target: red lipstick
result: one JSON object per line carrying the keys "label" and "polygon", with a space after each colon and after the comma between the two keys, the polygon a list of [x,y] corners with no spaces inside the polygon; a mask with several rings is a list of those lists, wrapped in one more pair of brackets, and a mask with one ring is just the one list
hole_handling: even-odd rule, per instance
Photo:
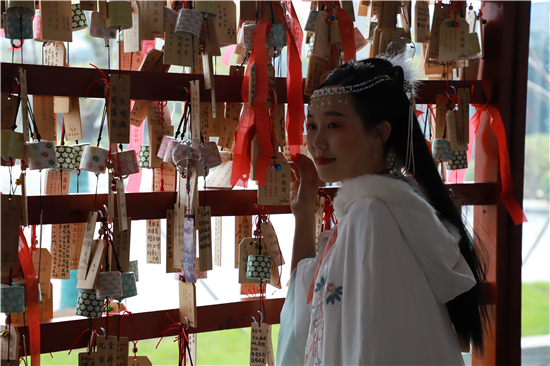
{"label": "red lipstick", "polygon": [[316,159],[317,166],[318,165],[325,165],[330,163],[336,160],[335,158],[329,158],[321,156],[318,156]]}

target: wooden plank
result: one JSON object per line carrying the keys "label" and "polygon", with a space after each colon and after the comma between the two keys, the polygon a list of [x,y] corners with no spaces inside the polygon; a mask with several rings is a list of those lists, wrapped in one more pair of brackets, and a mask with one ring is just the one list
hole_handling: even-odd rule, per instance
{"label": "wooden plank", "polygon": [[[94,208],[94,194],[71,194],[69,195],[52,195],[42,196],[42,207],[44,207],[43,224],[73,223],[86,222],[88,213]],[[143,220],[160,219],[166,217],[166,210],[171,209],[176,201],[176,192],[172,191],[161,192],[126,193],[127,211],[127,216],[135,220]],[[249,198],[258,192],[255,190],[208,190],[199,192],[199,202],[214,202],[218,203],[212,206],[212,216],[245,216],[250,209]],[[446,186],[464,199],[465,205],[489,205],[496,204],[498,200],[496,183],[473,183],[471,184],[450,184]],[[291,214],[290,206],[267,206],[271,214]],[[39,210],[29,210],[29,225],[39,224]],[[102,207],[107,204],[108,194],[98,194],[95,207]],[[28,196],[28,207],[39,207],[40,201],[40,196]],[[324,190],[333,197],[338,189],[332,187],[325,187]]]}
{"label": "wooden plank", "polygon": [[[102,75],[97,70],[90,68],[62,67],[35,65],[22,65],[27,71],[28,94],[37,95],[74,96],[84,97],[88,86]],[[172,73],[153,73],[133,71],[120,71],[125,75],[131,75],[130,98],[137,100],[160,100],[185,101],[184,87],[189,87],[189,82],[196,79],[200,80],[200,100],[211,102],[211,91],[204,89],[204,75]],[[216,101],[221,102],[233,103],[242,102],[241,94],[242,76],[235,76],[215,75],[215,84],[225,86],[216,90]],[[423,81],[417,99],[417,104],[429,103],[435,99],[435,95],[445,89],[447,85],[445,81]],[[7,92],[10,84],[11,63],[2,63],[1,68],[1,92]],[[276,78],[275,83],[278,103],[287,103],[286,86],[286,78]],[[88,98],[104,98],[103,86],[96,82],[88,91]],[[473,81],[477,102],[481,104],[486,102],[481,81]],[[472,81],[450,81],[448,85],[457,88],[471,87]],[[304,96],[304,103],[309,102],[309,96]],[[112,74],[119,72],[111,70]],[[14,64],[15,69],[20,65]],[[102,70],[107,74],[109,70]]]}

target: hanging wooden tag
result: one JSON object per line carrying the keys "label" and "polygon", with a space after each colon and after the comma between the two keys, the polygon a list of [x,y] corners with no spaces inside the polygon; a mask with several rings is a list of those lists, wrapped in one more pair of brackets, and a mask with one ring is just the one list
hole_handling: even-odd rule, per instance
{"label": "hanging wooden tag", "polygon": [[112,366],[115,362],[116,354],[117,336],[101,336],[97,335],[96,338],[97,356],[99,361],[99,365]]}
{"label": "hanging wooden tag", "polygon": [[200,261],[198,257],[196,257],[194,263],[194,273],[195,279],[205,279],[207,278],[208,272],[206,271],[200,271]]}
{"label": "hanging wooden tag", "polygon": [[190,212],[192,216],[195,213],[198,201],[198,176],[197,172],[192,172],[190,178],[190,190],[188,199],[185,200],[188,202],[190,201],[189,213]]}
{"label": "hanging wooden tag", "polygon": [[40,287],[41,293],[43,300],[46,298],[50,298],[51,294],[50,282],[52,271],[52,257],[48,249],[44,248],[38,249],[32,253],[32,259],[33,263],[36,273],[38,273],[40,267]]}
{"label": "hanging wooden tag", "polygon": [[218,146],[230,149],[233,143],[235,137],[236,129],[239,123],[241,111],[244,103],[227,103],[225,110],[225,117],[222,129],[222,133],[218,141]]}
{"label": "hanging wooden tag", "polygon": [[[246,277],[247,266],[248,256],[258,254],[259,252],[257,239],[250,237],[246,237],[239,243],[239,250],[237,251],[238,255],[239,283],[260,283],[260,280],[251,279]],[[267,254],[267,249],[264,244],[264,242],[262,239],[262,253]]]}
{"label": "hanging wooden tag", "polygon": [[274,355],[275,354],[273,346],[272,337],[272,325],[268,323],[267,328],[267,332],[266,339],[267,345],[266,343],[267,351],[267,362],[268,366],[275,366],[275,362]]}
{"label": "hanging wooden tag", "polygon": [[310,57],[305,85],[304,94],[310,96],[312,95],[314,90],[316,90],[319,86],[324,80],[321,80],[321,75],[324,73],[328,66],[328,61],[327,61],[312,54]]}
{"label": "hanging wooden tag", "polygon": [[70,260],[70,240],[71,242],[70,224],[52,224],[51,239],[52,260],[51,273],[51,278],[56,279],[70,279],[70,274],[69,264]]}
{"label": "hanging wooden tag", "polygon": [[[439,47],[439,62],[447,61],[451,61],[468,59],[468,50],[469,42],[468,23],[463,19],[458,17],[454,20],[451,18],[446,19],[440,24]],[[458,24],[458,27],[453,26],[449,26],[449,24]]]}
{"label": "hanging wooden tag", "polygon": [[78,270],[79,260],[80,256],[86,228],[86,223],[75,223],[70,225],[71,238],[70,241],[70,257],[69,270]]}
{"label": "hanging wooden tag", "polygon": [[205,141],[209,140],[210,123],[211,119],[210,120],[211,108],[211,103],[207,102],[201,102],[200,105],[200,125],[201,133]]}
{"label": "hanging wooden tag", "polygon": [[[157,153],[159,149],[162,139],[164,135],[173,136],[174,132],[174,126],[164,126],[152,124],[149,127],[149,132],[150,156],[150,164],[151,168],[159,168],[163,164],[165,164],[162,159],[157,157]],[[165,166],[170,166],[166,164]]]}
{"label": "hanging wooden tag", "polygon": [[21,195],[21,224],[24,228],[25,227],[29,226],[28,217],[28,208],[27,191],[26,176],[26,172],[24,169],[21,173],[20,177]]}
{"label": "hanging wooden tag", "polygon": [[152,362],[151,362],[147,356],[137,356],[135,357],[131,355],[129,356],[128,357],[128,366],[153,366]]}
{"label": "hanging wooden tag", "polygon": [[203,62],[202,57],[198,57],[198,63],[190,69],[190,73],[192,74],[199,75],[203,75],[204,73],[203,66]]}
{"label": "hanging wooden tag", "polygon": [[152,101],[146,100],[136,100],[132,108],[130,116],[130,123],[136,127],[140,127],[144,120],[147,116],[148,111]]}
{"label": "hanging wooden tag", "polygon": [[165,44],[164,49],[164,59],[163,61],[165,64],[176,65],[187,67],[195,67],[199,62],[199,40],[197,39],[179,37],[174,32],[177,17],[172,17],[166,20]]}
{"label": "hanging wooden tag", "polygon": [[269,256],[271,257],[276,267],[283,265],[285,262],[281,252],[277,236],[273,227],[270,222],[262,222],[261,227],[263,239],[266,243],[267,248]]}
{"label": "hanging wooden tag", "polygon": [[242,241],[246,238],[252,236],[252,229],[251,218],[248,216],[235,216],[235,264],[234,268],[239,268],[239,246]]}
{"label": "hanging wooden tag", "polygon": [[468,147],[467,143],[465,144],[458,144],[457,135],[458,131],[457,130],[457,112],[455,109],[447,111],[446,118],[447,132],[451,147],[451,151],[466,151]]}
{"label": "hanging wooden tag", "polygon": [[[107,209],[110,214],[109,213],[108,219],[109,223],[113,223],[115,216],[115,192],[114,187],[116,190],[116,186],[117,185],[113,186],[113,182],[114,180],[112,171],[108,171],[108,194]],[[116,144],[115,143],[115,147],[114,148],[116,152],[117,148]],[[111,145],[111,151],[113,148],[111,143]]]}
{"label": "hanging wooden tag", "polygon": [[126,200],[125,195],[124,184],[121,179],[117,179],[116,183],[117,195],[117,210],[119,221],[119,230],[124,231],[128,229],[127,220]]}
{"label": "hanging wooden tag", "polygon": [[353,1],[346,0],[342,0],[341,3],[342,8],[348,15],[352,22],[355,22],[355,15],[354,10]]}
{"label": "hanging wooden tag", "polygon": [[[369,12],[371,7],[370,3],[372,3],[369,1],[360,1],[358,5],[357,14],[359,16],[370,18],[370,16]],[[364,5],[364,3],[366,3],[369,5]],[[369,19],[366,20],[369,21]]]}
{"label": "hanging wooden tag", "polygon": [[406,34],[410,34],[411,28],[411,1],[403,1],[401,4],[400,8],[401,12],[400,17],[401,15],[401,24],[404,29]]}
{"label": "hanging wooden tag", "polygon": [[183,269],[184,245],[184,230],[185,208],[186,206],[182,204],[176,203],[174,206],[174,265],[173,263],[174,268]]}
{"label": "hanging wooden tag", "polygon": [[225,46],[237,44],[236,5],[233,1],[223,1],[219,3],[219,9],[217,18],[215,23],[218,40],[220,46]]}
{"label": "hanging wooden tag", "polygon": [[458,88],[457,94],[460,97],[461,103],[458,108],[456,116],[457,124],[457,143],[467,145],[469,142],[469,112],[470,90],[467,88]]}
{"label": "hanging wooden tag", "polygon": [[176,273],[180,271],[174,266],[174,239],[175,241],[174,232],[175,227],[174,216],[174,210],[170,209],[166,211],[166,254],[165,258],[166,268],[166,273]]}
{"label": "hanging wooden tag", "polygon": [[[378,53],[385,53],[388,51],[388,47],[390,43],[394,42],[397,36],[397,32],[399,32],[395,29],[391,30],[392,29],[382,29],[379,34]],[[400,34],[402,34],[402,29],[400,29]]]}
{"label": "hanging wooden tag", "polygon": [[1,256],[1,265],[3,268],[14,267],[19,267],[18,253],[19,241],[19,229],[21,222],[21,196],[11,196],[3,194],[1,197],[1,231],[2,235]]}
{"label": "hanging wooden tag", "polygon": [[212,18],[207,18],[203,24],[206,23],[206,30],[207,36],[205,40],[205,47],[204,52],[212,56],[221,56],[221,51],[219,43],[215,25],[216,19]]}
{"label": "hanging wooden tag", "polygon": [[267,323],[262,323],[260,324],[255,322],[251,324],[251,334],[250,357],[250,366],[266,366],[267,360]]}
{"label": "hanging wooden tag", "polygon": [[212,242],[211,219],[211,210],[210,206],[206,206],[197,208],[198,216],[198,225],[199,247],[199,265],[200,271],[207,271],[213,269],[212,262]]}
{"label": "hanging wooden tag", "polygon": [[222,236],[221,238],[222,232],[222,217],[218,216],[214,217],[214,265],[219,266],[221,266],[221,259],[222,253],[221,248]]}
{"label": "hanging wooden tag", "polygon": [[138,71],[141,61],[141,51],[125,53],[124,50],[124,43],[118,43],[118,54],[117,52],[118,60],[118,66],[119,70]]}
{"label": "hanging wooden tag", "polygon": [[194,283],[186,282],[179,281],[179,312],[180,320],[183,324],[185,322],[184,317],[187,317],[189,321],[189,326],[195,328],[197,327],[197,317],[196,294],[196,288]]}
{"label": "hanging wooden tag", "polygon": [[392,1],[380,1],[378,11],[378,27],[382,29],[395,30],[397,21],[396,17],[399,11],[400,4],[396,2]]}
{"label": "hanging wooden tag", "polygon": [[[197,365],[196,361],[197,347],[197,335],[198,334],[194,333],[192,334],[188,334],[189,342],[189,349],[191,354],[191,358],[189,358],[189,353],[187,352],[185,353],[186,363],[188,365]],[[224,3],[226,2],[221,2]]]}
{"label": "hanging wooden tag", "polygon": [[1,351],[0,356],[1,354],[2,365],[9,365],[7,362],[8,357],[13,365],[17,365],[19,358],[19,350],[20,334],[17,328],[13,326],[9,326],[3,331],[7,331],[8,333],[7,337],[2,336],[0,339]]}
{"label": "hanging wooden tag", "polygon": [[126,29],[123,30],[123,41],[124,53],[139,52],[142,50],[142,43],[140,37],[140,30],[142,25],[140,24],[141,10],[140,8],[146,1],[140,2],[133,0],[135,1],[131,1],[132,21],[132,28]]}
{"label": "hanging wooden tag", "polygon": [[33,95],[33,110],[36,123],[42,139],[48,141],[57,141],[57,126],[56,115],[54,112],[54,100],[53,96],[43,96]]}
{"label": "hanging wooden tag", "polygon": [[87,353],[89,352],[82,352],[78,354],[78,366],[99,366],[98,354],[95,352],[90,352],[90,354]]}
{"label": "hanging wooden tag", "polygon": [[129,346],[129,338],[127,337],[118,337],[117,340],[116,349],[115,364],[112,366],[128,366]]}
{"label": "hanging wooden tag", "polygon": [[440,34],[440,27],[445,18],[446,18],[451,10],[451,5],[448,5],[440,3],[436,3],[434,6],[434,12],[432,20],[430,39],[428,50],[428,59],[433,60],[439,60]]}
{"label": "hanging wooden tag", "polygon": [[167,65],[162,62],[163,56],[163,52],[159,50],[155,49],[151,49],[146,55],[140,65],[138,71],[149,72],[165,72],[165,73],[169,71],[170,65]]}
{"label": "hanging wooden tag", "polygon": [[444,99],[442,94],[438,94],[436,97],[436,114],[435,137],[437,139],[443,139],[445,133],[446,119],[446,114],[448,107],[448,100]]}
{"label": "hanging wooden tag", "polygon": [[66,140],[72,141],[73,140],[83,140],[81,119],[79,97],[69,97],[69,113],[64,113],[64,120],[65,126]]}
{"label": "hanging wooden tag", "polygon": [[[30,137],[29,130],[29,125],[28,102],[27,86],[26,77],[26,72],[23,68],[19,68],[19,84],[21,96],[21,112],[23,132],[25,142],[29,141]],[[34,137],[37,138],[37,136]]]}
{"label": "hanging wooden tag", "polygon": [[98,6],[100,15],[100,19],[101,21],[105,21],[106,20],[108,16],[107,11],[107,1],[103,0],[99,0],[98,2]]}
{"label": "hanging wooden tag", "polygon": [[[115,217],[113,224],[113,241],[111,249],[114,248],[123,273],[129,271],[130,255],[131,231],[131,218],[127,216],[127,230],[121,231],[119,223],[118,224],[119,219]],[[111,271],[118,270],[115,266],[111,266]],[[112,258],[111,263],[114,263],[114,258]]]}
{"label": "hanging wooden tag", "polygon": [[71,171],[63,171],[63,172],[56,170],[47,170],[46,177],[44,185],[45,187],[45,194],[66,194],[69,192],[70,180]]}
{"label": "hanging wooden tag", "polygon": [[53,286],[51,282],[46,284],[47,288],[47,292],[48,290],[50,295],[49,297],[45,297],[45,293],[41,286],[40,291],[41,289],[42,300],[39,304],[39,321],[53,319]]}
{"label": "hanging wooden tag", "polygon": [[139,4],[140,9],[139,28],[140,40],[153,40],[157,37],[162,38],[164,35],[164,17],[163,17],[165,1],[140,1]]}
{"label": "hanging wooden tag", "polygon": [[89,260],[92,254],[93,238],[95,231],[98,213],[97,211],[91,211],[88,216],[81,252],[78,268],[77,275],[76,274],[77,279],[83,280],[86,279],[88,268]]}
{"label": "hanging wooden tag", "polygon": [[41,39],[45,41],[54,41],[72,42],[72,13],[71,2],[65,1],[46,1],[42,0],[39,2],[40,10],[40,18],[42,34]]}
{"label": "hanging wooden tag", "polygon": [[177,169],[171,166],[169,167],[162,167],[162,174],[160,168],[153,169],[153,191],[160,191],[161,183],[161,175],[163,180],[163,185],[164,191],[176,191]]}
{"label": "hanging wooden tag", "polygon": [[161,264],[161,239],[160,224],[160,220],[147,220],[147,233],[146,242],[147,264]]}
{"label": "hanging wooden tag", "polygon": [[[272,166],[276,167],[273,169],[269,168],[266,173],[265,186],[258,186],[258,205],[290,205],[290,167],[286,159],[272,159]],[[280,166],[280,170],[276,168]]]}
{"label": "hanging wooden tag", "polygon": [[99,273],[100,265],[103,258],[105,244],[105,240],[94,240],[92,244],[91,254],[90,258],[91,258],[90,264],[85,279],[79,279],[76,287],[77,289],[90,290],[94,289]]}
{"label": "hanging wooden tag", "polygon": [[205,102],[208,106],[208,127],[205,134],[209,137],[218,137],[223,134],[224,116],[224,112],[225,106],[223,102],[219,102],[215,103],[216,116],[214,116],[214,108],[212,107],[212,103]]}
{"label": "hanging wooden tag", "polygon": [[97,0],[95,1],[83,1],[81,0],[80,2],[80,6],[81,10],[96,11],[97,11]]}
{"label": "hanging wooden tag", "polygon": [[314,55],[330,63],[331,57],[330,30],[330,25],[325,21],[328,15],[325,11],[321,11],[318,16],[315,34],[314,46],[312,51],[312,55]]}
{"label": "hanging wooden tag", "polygon": [[415,6],[415,20],[414,27],[415,43],[426,43],[430,41],[430,35],[429,12],[429,1],[416,1]]}
{"label": "hanging wooden tag", "polygon": [[233,161],[229,160],[224,162],[220,165],[214,168],[210,173],[206,182],[206,187],[214,189],[232,189],[233,187],[230,183],[232,168]]}
{"label": "hanging wooden tag", "polygon": [[110,78],[110,98],[109,139],[111,143],[129,143],[130,129],[130,76],[128,75],[112,74]]}
{"label": "hanging wooden tag", "polygon": [[1,110],[1,130],[10,130],[14,123],[15,119],[17,115],[17,107],[18,109],[17,100],[18,99],[15,95],[8,99],[8,93],[1,92],[1,102],[0,106]]}
{"label": "hanging wooden tag", "polygon": [[200,80],[195,80],[190,82],[191,96],[191,131],[193,140],[200,143],[200,134],[201,130],[200,121],[201,121],[200,114]]}

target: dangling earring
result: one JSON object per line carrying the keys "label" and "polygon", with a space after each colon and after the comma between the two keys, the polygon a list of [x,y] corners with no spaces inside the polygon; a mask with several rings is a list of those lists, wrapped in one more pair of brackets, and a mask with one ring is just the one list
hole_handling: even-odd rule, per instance
{"label": "dangling earring", "polygon": [[377,146],[379,145],[375,144],[374,146],[375,152],[374,157],[377,158],[378,158]]}

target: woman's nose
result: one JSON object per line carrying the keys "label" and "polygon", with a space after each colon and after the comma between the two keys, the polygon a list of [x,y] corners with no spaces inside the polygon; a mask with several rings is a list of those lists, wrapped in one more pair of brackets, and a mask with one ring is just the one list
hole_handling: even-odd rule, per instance
{"label": "woman's nose", "polygon": [[312,142],[313,147],[317,149],[324,150],[328,148],[328,143],[326,133],[327,132],[321,129],[317,129],[313,137]]}

